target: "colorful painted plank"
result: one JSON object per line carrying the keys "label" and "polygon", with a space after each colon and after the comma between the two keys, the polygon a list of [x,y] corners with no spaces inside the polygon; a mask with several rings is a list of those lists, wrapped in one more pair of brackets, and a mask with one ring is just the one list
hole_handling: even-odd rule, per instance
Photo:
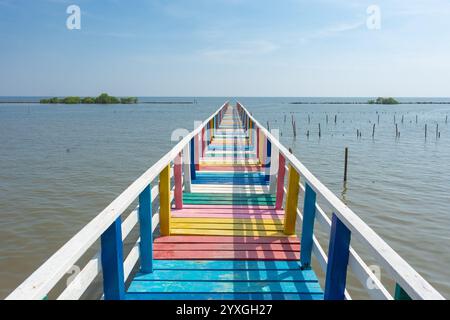
{"label": "colorful painted plank", "polygon": [[325,296],[313,270],[301,270],[300,265],[301,245],[298,237],[286,235],[284,210],[275,210],[276,194],[270,194],[268,173],[261,165],[266,153],[270,157],[270,144],[266,145],[266,140],[261,129],[256,137],[246,130],[255,126],[237,108],[229,107],[209,123],[210,130],[202,134],[208,139],[198,144],[202,151],[194,150],[198,162],[188,190],[186,189],[178,203],[178,208],[170,208],[170,234],[155,239],[153,243],[153,272],[136,274],[128,289],[124,299],[145,300],[202,300],[206,299],[229,300],[249,300],[258,299],[287,300],[321,300]]}

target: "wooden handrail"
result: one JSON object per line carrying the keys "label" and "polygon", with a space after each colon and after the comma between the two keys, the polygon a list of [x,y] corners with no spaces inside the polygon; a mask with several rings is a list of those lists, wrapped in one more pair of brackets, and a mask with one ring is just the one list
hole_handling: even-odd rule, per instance
{"label": "wooden handrail", "polygon": [[323,184],[293,155],[265,128],[254,118],[242,104],[238,102],[238,106],[242,109],[253,122],[256,128],[261,131],[268,140],[282,153],[285,158],[297,171],[305,182],[320,196],[325,200],[339,219],[351,232],[353,237],[358,240],[369,249],[376,260],[406,292],[413,299],[436,300],[444,300],[444,297],[433,287],[376,233],[357,215],[348,207],[332,192]]}
{"label": "wooden handrail", "polygon": [[121,194],[99,214],[65,244],[6,298],[8,300],[42,300],[66,273],[117,219],[135,200],[141,193],[160,173],[171,162],[179,155],[188,143],[203,130],[203,129],[224,107],[228,105],[228,100],[212,115],[198,127],[185,137],[155,164],[136,180]]}

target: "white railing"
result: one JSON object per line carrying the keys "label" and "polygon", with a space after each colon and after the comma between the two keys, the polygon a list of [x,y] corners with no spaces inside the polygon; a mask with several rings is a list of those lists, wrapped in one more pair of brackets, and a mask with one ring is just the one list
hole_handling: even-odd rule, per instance
{"label": "white railing", "polygon": [[[175,147],[139,178],[96,217],[50,258],[23,283],[6,298],[9,299],[44,299],[97,241],[101,240],[101,250],[94,255],[60,294],[57,299],[79,299],[89,288],[98,275],[103,274],[104,294],[105,299],[121,298],[120,293],[124,294],[124,282],[128,279],[140,259],[142,268],[149,250],[141,250],[140,238],[136,241],[125,260],[121,255],[124,240],[139,223],[141,227],[141,237],[150,236],[142,233],[142,224],[147,223],[152,234],[160,227],[160,231],[170,224],[170,213],[163,212],[162,207],[169,208],[173,201],[180,198],[180,172],[184,177],[184,190],[190,192],[191,169],[195,175],[195,166],[201,153],[203,141],[211,139],[211,133],[229,104],[226,103],[196,129],[181,140]],[[250,130],[253,142],[258,145],[259,158],[271,151],[270,185],[272,190],[277,192],[277,198],[286,198],[285,214],[302,224],[302,267],[309,267],[311,253],[315,256],[326,275],[325,298],[351,298],[345,287],[347,265],[365,287],[369,281],[372,289],[367,288],[368,294],[375,299],[392,299],[392,296],[363,260],[350,245],[350,236],[367,248],[373,257],[407,295],[414,299],[444,299],[441,295],[391,248],[368,226],[314,176],[269,132],[254,119],[242,105],[237,103],[245,129]],[[140,206],[133,210],[123,222],[119,219],[138,198],[143,209],[160,198],[160,209],[146,222],[142,219]],[[325,232],[330,234],[330,248],[327,255],[319,243],[311,218],[318,221]],[[325,205],[333,210],[333,222],[317,202],[316,196],[321,198]],[[305,204],[303,212],[298,208],[299,193],[304,196]],[[164,173],[164,182],[150,189],[150,185]],[[180,158],[184,169],[172,170],[171,164],[177,165],[175,160]],[[288,191],[284,185],[284,173],[288,169],[289,176]],[[105,259],[113,257],[116,261],[106,263]],[[174,188],[171,188],[170,178],[174,177]],[[103,241],[107,234],[109,241]],[[252,130],[257,129],[256,137]],[[297,181],[300,175],[302,182]],[[143,194],[149,195],[147,200]]]}
{"label": "white railing", "polygon": [[[120,219],[122,215],[160,175],[163,171],[168,170],[170,180],[174,175],[173,170],[170,166],[181,153],[185,162],[189,164],[184,173],[184,188],[190,188],[190,178],[189,169],[192,162],[187,162],[191,157],[189,145],[194,142],[197,148],[200,139],[194,139],[205,134],[205,128],[210,130],[211,120],[218,121],[228,106],[227,102],[197,128],[186,136],[171,150],[134,182],[96,217],[54,254],[6,298],[10,300],[38,300],[45,299],[51,290],[66,276],[68,271],[85,255],[92,246],[106,234],[120,236],[117,247],[112,249],[120,252],[123,247],[123,241],[139,222],[139,207],[133,210],[122,223]],[[117,244],[108,243],[97,253],[92,257],[80,272],[76,275],[59,296],[58,299],[79,299],[86,291],[98,275],[108,269],[108,278],[112,273],[116,279],[103,280],[105,292],[105,286],[123,286],[141,257],[139,238],[126,258],[116,266],[109,263],[102,266],[102,250],[109,249]],[[151,197],[147,200],[150,205],[162,194],[158,186],[154,186],[149,193]],[[160,222],[159,209],[149,222],[153,234]],[[174,199],[173,188],[171,188],[169,204],[164,204],[169,207]],[[121,231],[113,228],[116,223]],[[120,258],[122,254],[117,253],[117,258]]]}
{"label": "white railing", "polygon": [[[360,218],[323,184],[265,128],[254,118],[242,104],[238,103],[238,107],[241,111],[241,117],[245,127],[258,130],[256,135],[261,134],[260,140],[265,139],[265,144],[270,143],[272,147],[271,166],[276,166],[282,161],[274,161],[278,156],[283,158],[289,165],[284,168],[289,171],[290,178],[296,174],[300,176],[303,183],[299,183],[299,190],[290,199],[298,198],[300,190],[305,201],[310,201],[305,194],[305,189],[308,185],[311,190],[309,197],[314,193],[314,210],[307,213],[314,218],[307,222],[303,221],[304,215],[297,206],[297,201],[294,201],[296,205],[294,212],[290,213],[285,207],[286,215],[295,214],[302,223],[302,237],[311,232],[311,238],[306,241],[302,241],[302,250],[309,250],[303,246],[309,241],[311,242],[311,251],[315,256],[324,272],[328,274],[325,286],[325,298],[345,298],[350,299],[350,295],[345,289],[346,271],[348,265],[353,273],[366,289],[372,299],[393,299],[393,297],[369,267],[349,244],[351,233],[352,240],[361,243],[382,268],[387,272],[397,285],[396,289],[413,299],[440,300],[445,298],[435,289]],[[327,256],[320,244],[314,231],[314,220],[317,220],[324,231],[330,234],[330,249]],[[335,220],[331,221],[324,211],[318,204],[316,196],[320,198],[332,211]],[[287,197],[288,193],[283,183],[281,188],[277,192]],[[279,168],[271,168],[270,173],[278,172]],[[339,252],[333,252],[337,247],[342,249],[342,244],[344,249]],[[328,264],[330,257],[333,261],[332,265]],[[300,261],[305,262],[309,265],[310,261]]]}

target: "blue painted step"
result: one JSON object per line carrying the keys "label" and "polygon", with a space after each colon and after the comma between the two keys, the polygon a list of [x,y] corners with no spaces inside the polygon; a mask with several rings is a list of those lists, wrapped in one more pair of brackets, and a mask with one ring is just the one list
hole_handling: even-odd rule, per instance
{"label": "blue painted step", "polygon": [[197,177],[218,177],[223,178],[221,177],[230,178],[260,178],[262,179],[266,177],[266,175],[260,172],[210,172],[198,171],[196,174]]}
{"label": "blue painted step", "polygon": [[233,185],[268,185],[269,182],[264,178],[258,179],[233,178],[232,178],[197,178],[194,180],[192,180],[192,184],[196,185],[201,184],[212,184]]}
{"label": "blue painted step", "polygon": [[127,292],[126,299],[145,300],[287,300],[318,300],[323,299],[323,292],[313,270],[301,270],[298,261],[206,261],[154,260],[154,272],[150,274],[138,274],[132,282]]}
{"label": "blue painted step", "polygon": [[159,301],[166,300],[179,300],[198,301],[207,300],[230,301],[237,300],[252,301],[257,300],[280,301],[288,300],[301,301],[320,300],[324,300],[323,294],[291,294],[271,293],[235,294],[212,293],[200,294],[172,293],[134,293],[130,294],[126,294],[125,299],[130,300],[155,300]]}

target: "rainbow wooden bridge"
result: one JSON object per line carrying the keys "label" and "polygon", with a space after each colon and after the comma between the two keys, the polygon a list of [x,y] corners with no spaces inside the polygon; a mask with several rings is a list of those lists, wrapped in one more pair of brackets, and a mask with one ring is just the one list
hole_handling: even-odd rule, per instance
{"label": "rainbow wooden bridge", "polygon": [[[336,300],[351,299],[351,293],[346,288],[347,272],[352,273],[372,299],[444,299],[441,295],[395,252],[370,228],[302,165],[274,136],[258,123],[240,103],[235,106],[226,103],[198,128],[189,134],[127,189],[48,260],[11,294],[7,299],[41,299],[54,297],[60,299],[81,299],[95,282],[104,283],[101,298],[108,300],[316,300],[327,299]],[[352,240],[362,244],[397,286],[389,290],[350,245]],[[133,231],[139,233],[139,238],[128,250],[124,250],[124,241]],[[325,253],[315,226],[316,220],[329,245]],[[67,282],[67,274],[74,266],[84,263],[83,267]],[[313,267],[320,268],[326,276],[319,280]]]}

